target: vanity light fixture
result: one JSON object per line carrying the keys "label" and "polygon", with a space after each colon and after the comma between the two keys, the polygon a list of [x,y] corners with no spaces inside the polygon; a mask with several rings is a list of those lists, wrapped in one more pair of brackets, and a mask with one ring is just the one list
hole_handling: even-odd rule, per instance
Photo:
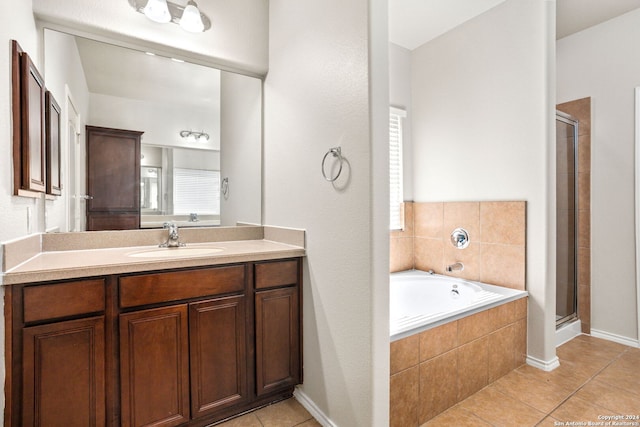
{"label": "vanity light fixture", "polygon": [[198,142],[201,143],[205,143],[209,140],[209,136],[207,133],[203,132],[197,132],[184,130],[180,132],[180,136],[187,142],[192,143]]}
{"label": "vanity light fixture", "polygon": [[211,22],[208,16],[200,11],[195,1],[189,0],[185,6],[180,5],[166,0],[128,0],[130,5],[138,12],[143,14],[151,20],[155,22],[162,23],[172,22],[178,25],[186,31],[196,33],[205,31],[211,28]]}

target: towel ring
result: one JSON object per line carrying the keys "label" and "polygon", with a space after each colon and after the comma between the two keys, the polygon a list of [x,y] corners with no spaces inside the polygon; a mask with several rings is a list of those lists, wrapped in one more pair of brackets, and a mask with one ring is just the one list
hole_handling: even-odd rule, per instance
{"label": "towel ring", "polygon": [[[321,168],[324,179],[330,182],[336,181],[340,175],[342,171],[343,165],[343,158],[341,154],[341,147],[334,147],[329,150],[324,156],[322,162]],[[331,153],[334,158],[338,158],[340,163],[339,168],[337,172],[334,177],[327,176],[325,169],[325,163],[327,158]]]}

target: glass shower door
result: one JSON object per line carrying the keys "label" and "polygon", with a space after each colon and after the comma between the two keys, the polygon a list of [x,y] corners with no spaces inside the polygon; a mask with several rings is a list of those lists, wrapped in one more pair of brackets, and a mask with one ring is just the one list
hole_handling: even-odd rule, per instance
{"label": "glass shower door", "polygon": [[577,172],[578,122],[570,116],[561,112],[556,113],[556,222],[557,226],[556,249],[556,327],[577,317],[577,208]]}

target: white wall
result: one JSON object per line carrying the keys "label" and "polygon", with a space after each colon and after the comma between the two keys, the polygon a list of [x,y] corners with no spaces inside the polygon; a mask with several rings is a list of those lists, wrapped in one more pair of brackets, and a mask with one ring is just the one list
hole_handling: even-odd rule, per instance
{"label": "white wall", "polygon": [[640,14],[640,8],[636,10],[589,29],[557,41],[557,102],[561,103],[590,96],[592,110],[591,139],[591,305],[592,331],[600,331],[638,342],[635,278],[635,266],[634,215],[634,89],[640,85]]}
{"label": "white wall", "polygon": [[553,66],[555,23],[555,1],[509,0],[413,51],[412,76],[414,171],[414,194],[417,202],[439,201],[525,200],[527,204],[527,251],[526,287],[529,292],[528,355],[549,364],[555,357],[554,333],[555,329],[555,278],[553,245],[555,229],[553,201],[555,197],[549,164],[554,165],[554,152],[548,149],[555,137],[553,114]]}
{"label": "white wall", "polygon": [[411,89],[411,51],[395,44],[389,43],[389,97],[390,105],[399,108],[403,109],[407,112],[407,116],[404,120],[403,126],[403,197],[405,201],[412,201],[414,198],[413,183],[413,156],[412,133],[411,129],[413,113],[411,107],[412,100]]}
{"label": "white wall", "polygon": [[[384,131],[388,132],[388,78],[386,18],[386,2],[323,0],[271,0],[270,5],[269,70],[264,87],[264,219],[266,224],[304,228],[307,232],[307,256],[304,268],[304,383],[299,390],[330,420],[338,426],[363,427],[388,425],[388,401],[388,205],[380,202],[388,192],[388,147],[377,138],[379,130],[370,121],[370,91],[383,98],[375,112]],[[346,161],[342,176],[332,185],[323,178],[320,168],[324,154],[334,146],[341,146]],[[374,58],[376,72],[380,70],[382,88],[370,83]],[[369,15],[374,15],[377,28],[376,38],[369,38]],[[374,50],[382,46],[374,55],[369,55],[369,40]]]}
{"label": "white wall", "polygon": [[99,94],[91,93],[88,119],[87,123],[91,125],[130,130],[143,131],[142,140],[145,144],[184,148],[190,148],[194,145],[186,142],[179,135],[180,131],[185,130],[204,131],[211,136],[207,142],[194,144],[199,148],[210,150],[218,150],[220,146],[220,115],[218,103],[212,104],[211,108],[187,108],[182,104],[159,103]]}
{"label": "white wall", "polygon": [[0,1],[0,39],[4,45],[0,51],[0,81],[4,83],[0,85],[0,127],[0,158],[4,159],[3,166],[0,170],[0,215],[5,226],[0,228],[0,242],[29,234],[29,228],[27,222],[27,209],[31,210],[33,216],[30,231],[35,232],[44,231],[44,202],[40,200],[13,196],[13,172],[12,161],[13,155],[12,136],[11,73],[11,53],[10,40],[14,38],[29,55],[39,69],[41,69],[40,54],[35,24],[31,11],[31,1],[23,1],[16,3],[5,1]]}
{"label": "white wall", "polygon": [[268,0],[253,0],[213,1],[203,2],[198,6],[211,18],[212,28],[206,32],[195,34],[186,32],[177,25],[171,24],[162,25],[151,21],[143,15],[134,11],[127,1],[79,0],[54,1],[48,0],[33,0],[33,9],[39,18],[64,27],[70,27],[78,31],[86,31],[94,37],[102,36],[125,43],[142,44],[149,49],[154,48],[171,56],[187,55],[192,62],[196,59],[200,59],[201,63],[263,75],[267,71],[268,27],[267,14]]}
{"label": "white wall", "polygon": [[[68,140],[66,106],[68,92],[75,102],[80,114],[82,133],[81,137],[84,142],[84,128],[88,114],[89,98],[89,93],[84,73],[74,38],[68,35],[51,31],[45,31],[43,75],[48,89],[52,92],[62,111],[61,118],[61,171],[63,187],[62,194],[54,200],[46,200],[45,212],[47,229],[57,228],[61,231],[68,231],[66,215],[66,206],[69,202],[69,196],[67,177],[70,166]],[[84,144],[81,144],[81,152],[85,153]],[[83,186],[85,180],[81,179]]]}
{"label": "white wall", "polygon": [[239,222],[262,224],[262,81],[222,71],[220,100],[221,108],[221,135],[221,178],[228,178],[228,195],[221,194],[221,226],[232,226]]}

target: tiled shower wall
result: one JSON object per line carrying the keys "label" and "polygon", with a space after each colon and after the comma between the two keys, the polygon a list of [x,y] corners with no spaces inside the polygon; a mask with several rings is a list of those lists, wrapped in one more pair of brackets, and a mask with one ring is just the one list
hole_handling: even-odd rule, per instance
{"label": "tiled shower wall", "polygon": [[591,307],[590,248],[590,190],[591,138],[591,98],[585,98],[557,105],[557,109],[570,115],[577,119],[579,123],[578,150],[578,273],[578,315],[580,319],[583,333],[590,334],[590,311]]}
{"label": "tiled shower wall", "polygon": [[[439,274],[443,274],[521,290],[525,290],[525,249],[526,227],[526,203],[522,201],[499,201],[495,202],[434,202],[418,203],[408,202],[404,203],[405,219],[405,230],[391,232],[390,248],[391,272],[400,271],[414,268],[425,271],[432,270]],[[470,245],[464,249],[455,248],[449,241],[453,229],[463,227],[469,234]],[[461,261],[464,265],[464,271],[446,272],[446,266]]]}

